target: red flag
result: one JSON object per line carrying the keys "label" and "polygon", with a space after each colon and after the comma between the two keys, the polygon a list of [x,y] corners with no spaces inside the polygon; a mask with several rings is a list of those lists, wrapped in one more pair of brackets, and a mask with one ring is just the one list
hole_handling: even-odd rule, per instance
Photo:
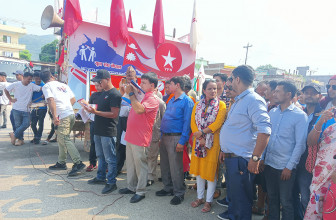
{"label": "red flag", "polygon": [[157,0],[155,9],[153,22],[152,31],[153,39],[155,48],[157,49],[159,45],[164,43],[165,39],[164,26],[163,13],[162,4],[162,0]]}
{"label": "red flag", "polygon": [[139,54],[146,59],[149,59],[143,52],[134,38],[130,36],[128,44],[126,46],[124,57],[123,66],[128,65],[128,64],[132,65],[137,69],[144,73],[148,72],[148,69],[143,65],[138,56],[138,54]]}
{"label": "red flag", "polygon": [[112,0],[111,6],[110,21],[110,39],[113,43],[114,46],[117,47],[117,40],[119,39],[127,42],[128,40],[128,29],[126,23],[126,18],[123,0]]}
{"label": "red flag", "polygon": [[64,50],[62,47],[62,51],[61,54],[57,63],[59,66],[63,66],[62,65],[64,62]]}
{"label": "red flag", "polygon": [[127,26],[129,28],[133,28],[132,18],[131,14],[131,10],[129,10],[129,14]]}
{"label": "red flag", "polygon": [[70,36],[72,35],[82,22],[82,18],[81,11],[80,7],[79,0],[66,0],[65,10],[64,15],[64,33],[65,33]]}

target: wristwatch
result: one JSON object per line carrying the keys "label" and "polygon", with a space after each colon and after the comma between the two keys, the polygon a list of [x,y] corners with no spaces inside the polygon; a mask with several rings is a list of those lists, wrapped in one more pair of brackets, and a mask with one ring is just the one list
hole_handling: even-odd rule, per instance
{"label": "wristwatch", "polygon": [[261,158],[255,155],[252,155],[252,159],[254,162],[258,162]]}
{"label": "wristwatch", "polygon": [[134,92],[130,92],[129,95],[130,96],[134,95]]}

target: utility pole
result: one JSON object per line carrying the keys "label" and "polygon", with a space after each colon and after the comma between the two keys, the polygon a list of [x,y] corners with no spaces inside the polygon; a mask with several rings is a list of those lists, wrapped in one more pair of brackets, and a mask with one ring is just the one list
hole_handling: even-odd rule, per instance
{"label": "utility pole", "polygon": [[242,48],[246,48],[246,53],[245,62],[245,66],[247,62],[248,51],[249,47],[252,47],[254,45],[250,45],[249,42],[247,45]]}

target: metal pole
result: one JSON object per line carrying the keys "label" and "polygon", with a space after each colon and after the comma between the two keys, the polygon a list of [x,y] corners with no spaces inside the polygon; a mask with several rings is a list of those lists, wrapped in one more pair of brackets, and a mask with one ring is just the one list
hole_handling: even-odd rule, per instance
{"label": "metal pole", "polygon": [[245,66],[247,62],[248,51],[249,47],[252,47],[254,45],[249,45],[249,42],[247,45],[242,48],[246,48],[246,53],[245,62]]}

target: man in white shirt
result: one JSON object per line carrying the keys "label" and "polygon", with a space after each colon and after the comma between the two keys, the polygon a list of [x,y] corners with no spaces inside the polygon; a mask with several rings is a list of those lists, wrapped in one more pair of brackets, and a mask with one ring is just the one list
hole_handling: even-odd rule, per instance
{"label": "man in white shirt", "polygon": [[[23,140],[24,132],[30,125],[30,112],[29,105],[31,101],[33,92],[36,91],[40,91],[41,87],[31,83],[33,75],[32,73],[28,72],[24,73],[22,81],[16,82],[6,87],[4,91],[9,101],[13,103],[12,114],[13,112],[14,121],[16,129],[15,132],[10,133],[11,141],[13,145],[19,146],[24,144]],[[10,97],[10,92],[14,92],[14,98]],[[17,139],[18,141],[16,145]]]}
{"label": "man in white shirt", "polygon": [[4,89],[11,84],[6,81],[7,74],[4,72],[0,72],[0,126],[1,126],[0,128],[6,128],[7,122],[7,106],[9,103],[9,101],[7,97],[4,93]]}
{"label": "man in white shirt", "polygon": [[46,71],[41,73],[40,77],[42,81],[46,83],[42,88],[43,94],[48,103],[51,112],[53,117],[53,121],[54,125],[58,127],[57,130],[57,140],[59,148],[59,152],[58,161],[55,165],[49,167],[49,169],[54,170],[66,170],[67,168],[66,164],[67,152],[69,152],[71,158],[74,164],[71,171],[68,174],[68,176],[74,176],[78,174],[82,170],[85,168],[85,164],[82,163],[80,155],[78,151],[70,139],[70,133],[75,122],[75,117],[72,105],[76,102],[76,100],[73,93],[68,85],[59,82],[55,80],[50,71]]}

